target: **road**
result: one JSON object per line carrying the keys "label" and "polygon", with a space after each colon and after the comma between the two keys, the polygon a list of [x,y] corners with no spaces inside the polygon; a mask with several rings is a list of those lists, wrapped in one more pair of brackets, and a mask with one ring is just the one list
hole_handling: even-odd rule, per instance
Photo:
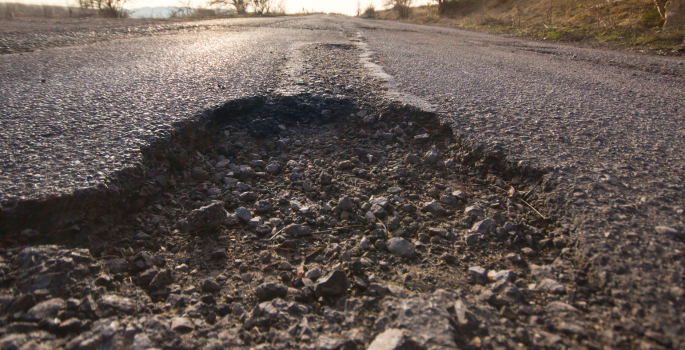
{"label": "road", "polygon": [[[608,332],[592,342],[615,347],[618,331],[632,334],[631,347],[685,347],[683,318],[683,235],[685,231],[685,68],[683,59],[640,55],[634,53],[583,48],[545,42],[516,39],[463,30],[331,16],[317,16],[213,21],[200,30],[117,40],[0,56],[0,129],[0,201],[8,209],[17,201],[63,195],[107,182],[110,175],[139,161],[139,147],[153,138],[167,135],[173,122],[183,121],[209,107],[235,99],[278,92],[298,81],[298,49],[312,43],[351,43],[360,49],[371,73],[384,79],[389,97],[438,112],[474,154],[492,155],[498,164],[514,171],[543,174],[545,199],[533,204],[557,216],[572,238],[572,251],[564,262],[584,271],[594,289],[596,303],[588,305],[586,318]],[[633,318],[643,328],[623,332],[624,318]]]}

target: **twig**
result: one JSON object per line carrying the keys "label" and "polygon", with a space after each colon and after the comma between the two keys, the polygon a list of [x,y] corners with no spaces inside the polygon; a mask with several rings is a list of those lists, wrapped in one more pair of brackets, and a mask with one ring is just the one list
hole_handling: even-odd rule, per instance
{"label": "twig", "polygon": [[[325,230],[312,232],[309,234],[315,234],[327,232],[330,232],[334,230],[346,228],[361,227],[363,227],[363,225],[350,225],[346,226],[343,226],[335,227]],[[279,234],[286,228],[284,226],[284,228],[278,231],[269,238],[268,240],[271,240]]]}
{"label": "twig", "polygon": [[547,218],[538,211],[531,205],[523,199],[521,197],[521,201],[525,204],[536,213],[544,219],[542,220],[547,220]]}
{"label": "twig", "polygon": [[311,232],[311,234],[316,234],[328,232],[333,232],[331,231],[336,230],[342,228],[363,227],[361,226],[363,225],[351,225],[353,226],[349,226],[333,228],[326,230]]}
{"label": "twig", "polygon": [[377,221],[381,223],[381,224],[384,228],[385,230],[387,235],[391,235],[390,234],[389,230],[388,230],[386,225],[377,217],[376,216]]}
{"label": "twig", "polygon": [[526,193],[522,198],[522,199],[526,199],[539,185],[542,182],[543,178],[540,178],[536,183],[533,188]]}

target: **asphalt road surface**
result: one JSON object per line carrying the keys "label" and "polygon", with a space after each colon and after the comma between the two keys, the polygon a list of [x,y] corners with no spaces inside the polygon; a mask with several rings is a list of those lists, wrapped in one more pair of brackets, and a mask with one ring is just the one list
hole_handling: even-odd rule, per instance
{"label": "asphalt road surface", "polygon": [[[680,348],[684,346],[683,301],[685,213],[685,67],[683,59],[575,47],[546,42],[522,40],[468,31],[400,23],[319,15],[315,16],[211,21],[196,30],[170,31],[162,35],[122,37],[114,40],[0,56],[0,201],[7,211],[18,201],[57,196],[106,183],[110,175],[139,161],[139,146],[169,133],[170,125],[225,101],[288,90],[308,92],[308,87],[297,85],[299,49],[311,43],[354,44],[372,75],[384,78],[388,97],[436,111],[475,153],[490,155],[512,168],[544,174],[545,201],[533,203],[543,211],[557,215],[572,239],[566,263],[585,271],[588,281],[597,288],[595,302],[585,312],[595,315],[596,329],[606,330],[594,343],[609,347],[624,343],[633,348]],[[621,322],[635,325],[634,334],[626,343],[617,342],[613,333]]]}

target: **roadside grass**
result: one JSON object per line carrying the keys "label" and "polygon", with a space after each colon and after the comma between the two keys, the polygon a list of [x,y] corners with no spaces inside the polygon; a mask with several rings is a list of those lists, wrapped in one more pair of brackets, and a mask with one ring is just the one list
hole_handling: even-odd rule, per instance
{"label": "roadside grass", "polygon": [[397,14],[390,10],[376,11],[375,18],[387,20],[398,20],[422,24],[463,28],[536,39],[624,49],[668,55],[685,56],[685,30],[671,31],[661,31],[663,21],[652,0],[626,0],[609,2],[603,0],[504,0],[461,0],[452,2],[442,15],[438,14],[438,5],[425,5],[412,8],[412,15],[406,19],[399,19]]}

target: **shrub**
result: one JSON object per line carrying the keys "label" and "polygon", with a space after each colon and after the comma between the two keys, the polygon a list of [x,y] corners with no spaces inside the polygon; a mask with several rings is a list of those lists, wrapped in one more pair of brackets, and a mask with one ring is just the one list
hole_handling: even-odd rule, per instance
{"label": "shrub", "polygon": [[411,6],[414,0],[385,0],[385,7],[392,7],[395,12],[397,12],[399,18],[408,18],[411,14]]}
{"label": "shrub", "polygon": [[658,28],[662,27],[664,23],[664,19],[661,16],[658,11],[654,10],[654,11],[647,12],[642,14],[642,16],[641,21],[643,25],[649,28]]}
{"label": "shrub", "polygon": [[369,4],[364,11],[362,15],[363,18],[369,18],[371,19],[376,18],[377,15],[374,7],[373,4]]}

